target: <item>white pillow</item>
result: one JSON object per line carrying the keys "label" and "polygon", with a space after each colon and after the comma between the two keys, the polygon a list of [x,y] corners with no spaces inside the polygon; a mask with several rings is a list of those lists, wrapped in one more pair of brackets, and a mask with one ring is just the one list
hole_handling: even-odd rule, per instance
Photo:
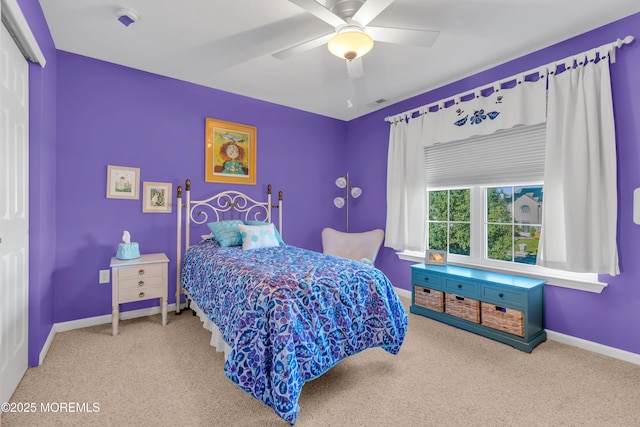
{"label": "white pillow", "polygon": [[252,249],[272,247],[280,246],[276,236],[274,225],[270,224],[257,226],[248,226],[240,223],[238,226],[242,239],[243,250]]}

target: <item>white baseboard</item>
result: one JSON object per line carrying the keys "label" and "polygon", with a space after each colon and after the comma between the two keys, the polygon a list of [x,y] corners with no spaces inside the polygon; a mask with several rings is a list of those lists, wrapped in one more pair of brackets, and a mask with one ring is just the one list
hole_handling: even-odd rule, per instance
{"label": "white baseboard", "polygon": [[[640,365],[640,354],[630,352],[607,346],[597,343],[557,332],[550,330],[546,330],[548,339],[565,344],[614,358],[635,364]],[[406,290],[394,287],[395,291],[399,296],[411,299],[411,291]]]}
{"label": "white baseboard", "polygon": [[[43,363],[47,353],[57,332],[62,332],[104,324],[112,323],[112,314],[108,315],[104,315],[64,322],[54,324],[40,353],[39,358],[39,366]],[[149,308],[120,312],[120,320],[125,320],[153,315],[161,313],[160,305]],[[175,311],[176,307],[175,303],[167,305],[167,312]]]}
{"label": "white baseboard", "polygon": [[579,338],[553,331],[549,330],[546,330],[548,339],[558,342],[576,347],[607,356],[625,361],[633,364],[640,365],[640,354],[630,352]]}
{"label": "white baseboard", "polygon": [[[56,332],[61,332],[98,325],[112,323],[112,317],[111,313],[106,315],[98,316],[53,324]],[[120,312],[120,320],[125,320],[153,315],[161,313],[160,305],[147,308],[128,311]],[[168,312],[175,311],[175,304],[170,304],[166,307]]]}
{"label": "white baseboard", "polygon": [[38,365],[42,364],[49,349],[52,343],[56,333],[56,329],[55,324],[54,324],[51,329],[47,338],[40,352]]}

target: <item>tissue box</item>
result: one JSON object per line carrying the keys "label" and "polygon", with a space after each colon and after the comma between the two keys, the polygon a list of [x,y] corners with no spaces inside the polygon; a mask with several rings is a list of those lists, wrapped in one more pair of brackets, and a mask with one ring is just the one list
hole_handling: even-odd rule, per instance
{"label": "tissue box", "polygon": [[140,253],[138,243],[133,242],[131,243],[119,243],[117,251],[116,258],[123,260],[135,259],[140,257]]}

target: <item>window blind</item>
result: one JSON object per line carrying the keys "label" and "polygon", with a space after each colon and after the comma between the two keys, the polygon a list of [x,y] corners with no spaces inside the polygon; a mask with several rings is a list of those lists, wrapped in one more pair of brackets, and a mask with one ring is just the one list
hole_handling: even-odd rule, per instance
{"label": "window blind", "polygon": [[424,148],[425,162],[425,177],[427,188],[447,188],[460,186],[532,182],[542,182],[544,178],[546,123],[536,125],[519,127],[498,131],[493,134],[474,137],[459,141],[437,144]]}

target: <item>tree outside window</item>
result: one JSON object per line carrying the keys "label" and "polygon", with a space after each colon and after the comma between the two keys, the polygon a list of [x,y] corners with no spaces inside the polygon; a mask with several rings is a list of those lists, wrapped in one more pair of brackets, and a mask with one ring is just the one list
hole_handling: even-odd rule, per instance
{"label": "tree outside window", "polygon": [[461,255],[470,255],[470,207],[470,189],[454,189],[448,190],[428,191],[429,207],[428,220],[429,238],[427,248],[434,250],[446,250],[450,253]]}

